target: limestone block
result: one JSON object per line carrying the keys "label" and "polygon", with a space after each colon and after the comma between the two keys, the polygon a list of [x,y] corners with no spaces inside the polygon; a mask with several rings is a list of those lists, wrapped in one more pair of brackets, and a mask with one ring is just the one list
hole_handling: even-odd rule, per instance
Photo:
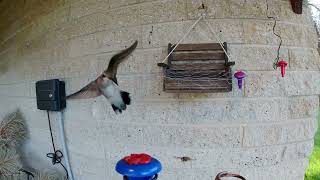
{"label": "limestone block", "polygon": [[204,127],[190,126],[177,126],[155,125],[151,126],[142,124],[114,124],[104,123],[103,127],[105,139],[110,139],[111,144],[143,145],[150,146],[175,147],[194,147],[209,148],[221,146],[238,147],[240,146],[240,128],[235,126],[214,126],[210,127],[208,126]]}
{"label": "limestone block", "polygon": [[103,12],[103,14],[102,15],[98,17],[99,25],[99,30],[112,29],[127,27],[133,26],[137,26],[141,24],[140,7],[139,5],[131,5],[131,6],[114,9],[111,10],[107,12]]}
{"label": "limestone block", "polygon": [[248,75],[245,81],[245,96],[249,97],[270,96],[283,96],[287,93],[283,90],[283,83],[287,80],[283,78],[282,78],[278,68],[278,71],[270,72],[248,72],[247,75]]}
{"label": "limestone block", "polygon": [[180,127],[158,126],[154,127],[145,127],[143,130],[144,144],[153,146],[186,147],[192,147],[211,148],[219,146],[239,147],[240,143],[240,136],[239,138],[240,131],[239,127],[222,127],[224,126],[216,127],[184,127],[178,126]]}
{"label": "limestone block", "polygon": [[295,119],[296,118],[300,118],[317,117],[319,110],[319,100],[318,96],[298,96],[290,98],[289,115],[290,113],[291,118]]}
{"label": "limestone block", "polygon": [[70,153],[70,159],[72,166],[72,170],[73,170],[75,174],[74,175],[78,180],[78,176],[81,180],[90,179],[107,179],[109,176],[106,177],[105,171],[107,167],[105,158],[102,156],[99,158],[89,156],[93,154],[88,151],[86,156],[80,154],[74,153]]}
{"label": "limestone block", "polygon": [[285,91],[286,91],[288,95],[292,96],[299,95],[313,95],[320,94],[320,72],[318,71],[311,71],[305,72],[298,71],[294,72],[288,72],[288,78],[286,82],[285,80]]}
{"label": "limestone block", "polygon": [[100,1],[98,1],[94,0],[93,2],[87,1],[78,1],[70,5],[70,17],[71,19],[78,18],[92,14],[97,12],[109,10],[110,6],[109,2],[104,0]]}
{"label": "limestone block", "polygon": [[[198,42],[196,43],[215,42],[220,42],[216,39],[217,35],[222,42],[234,43],[243,42],[243,27],[241,21],[227,20],[210,20],[209,22],[214,30],[216,35],[213,35],[208,26],[204,22],[200,22],[190,33],[183,42],[185,43]],[[143,37],[143,48],[156,47],[167,47],[168,43],[174,43],[178,42],[187,31],[194,22],[195,21],[184,21],[186,22],[172,23],[165,23],[154,25],[149,25],[143,26],[142,39]]]}
{"label": "limestone block", "polygon": [[[96,169],[94,172],[88,172],[84,170],[84,171],[80,169],[81,170],[76,171],[74,174],[75,177],[77,177],[77,179],[82,180],[92,179],[93,180],[98,179],[96,180],[100,179],[104,179],[111,178],[115,180],[117,180],[117,179],[112,177],[112,176],[109,175],[111,174],[105,175],[104,171],[99,171],[98,173]],[[119,180],[121,180],[122,177],[118,176]],[[108,169],[106,168],[105,168],[103,169]],[[113,168],[112,170],[114,171]]]}
{"label": "limestone block", "polygon": [[[236,63],[233,67],[233,69],[251,70],[255,71],[262,70],[273,70],[273,65],[274,61],[277,56],[277,48],[279,47],[259,46],[260,47],[255,46],[233,45],[231,44],[228,48],[229,55],[231,56],[232,60]],[[282,48],[280,52],[280,57],[288,61],[289,57],[288,53],[288,49]]]}
{"label": "limestone block", "polygon": [[264,180],[277,179],[281,178],[281,180],[300,180],[304,179],[305,170],[308,165],[308,160],[306,159],[301,159],[299,160],[283,163],[273,166],[269,167],[255,168],[251,168],[243,169],[239,172],[248,179],[255,179]]}
{"label": "limestone block", "polygon": [[290,60],[289,69],[292,70],[320,70],[320,61],[319,54],[317,50],[318,49],[291,49],[289,50]]}
{"label": "limestone block", "polygon": [[115,30],[100,32],[93,34],[73,39],[70,42],[71,46],[70,53],[70,57],[79,57],[84,55],[100,53],[104,52],[108,52],[117,50],[121,50],[127,47],[132,44],[135,40],[139,41],[138,47],[142,46],[141,45],[141,27],[134,27],[132,28],[127,28]]}
{"label": "limestone block", "polygon": [[132,144],[141,145],[145,145],[144,140],[144,130],[143,130],[145,127],[141,125],[127,125],[115,123],[109,124],[104,123],[100,128],[103,133],[102,132],[103,138],[104,139],[109,139],[108,143],[113,144],[128,144],[126,145]]}
{"label": "limestone block", "polygon": [[67,23],[69,19],[69,8],[65,7],[61,7],[56,9],[47,14],[34,19],[32,25],[32,33],[31,37],[35,37],[48,33],[48,31],[56,30],[61,27],[67,25]]}
{"label": "limestone block", "polygon": [[303,13],[301,14],[297,14],[292,11],[292,7],[290,1],[282,1],[272,0],[268,0],[269,9],[268,12],[268,16],[273,17],[274,17],[278,20],[282,21],[295,23],[300,24],[304,24],[312,26],[313,21],[312,20],[310,12],[308,8],[303,8]]}
{"label": "limestone block", "polygon": [[141,101],[133,94],[131,93],[133,104],[127,108],[126,112],[119,116],[114,113],[110,105],[105,98],[99,98],[93,106],[94,113],[93,118],[109,122],[115,121],[132,123],[136,123],[143,122],[141,123],[178,124],[201,124],[205,125],[242,123],[253,122],[275,122],[282,121],[287,119],[287,111],[288,107],[285,99],[266,99],[260,100],[256,99],[248,100],[245,99],[223,100],[214,99],[210,101],[203,101],[195,99],[191,102],[185,101],[176,101],[164,102],[164,100],[152,101]]}
{"label": "limestone block", "polygon": [[89,34],[93,34],[91,33],[96,32],[99,25],[99,22],[98,17],[101,16],[101,13],[96,13],[70,20],[70,23],[69,23],[61,29],[61,32],[69,36],[67,37],[73,38],[79,36]]}
{"label": "limestone block", "polygon": [[208,0],[204,1],[196,0],[187,0],[187,8],[188,14],[190,19],[194,19],[199,15],[199,11],[198,9],[201,5],[201,3],[203,3],[208,7],[208,11],[207,13],[209,18],[239,18],[237,17],[246,18],[265,18],[266,16],[266,5],[265,1],[259,1],[251,0],[247,1],[243,0],[239,1],[235,0],[227,1],[212,1]]}
{"label": "limestone block", "polygon": [[0,96],[12,96],[17,97],[22,96],[26,97],[30,96],[30,90],[29,83],[17,83],[19,84],[4,85],[0,85]]}
{"label": "limestone block", "polygon": [[0,55],[0,77],[7,73],[10,69],[10,65],[12,64],[11,62],[15,60],[17,58],[17,54],[16,49],[11,48],[11,49],[6,50],[1,52]]}
{"label": "limestone block", "polygon": [[136,4],[141,0],[128,0],[130,1],[126,0],[109,0],[110,8],[115,8],[125,6]]}
{"label": "limestone block", "polygon": [[281,123],[265,125],[251,125],[245,126],[244,137],[244,146],[248,147],[255,146],[272,145],[277,144],[281,144],[300,141],[307,140],[313,138],[315,131],[315,123],[314,119],[305,119],[301,120],[288,123]]}
{"label": "limestone block", "polygon": [[[100,127],[99,129],[99,124],[95,122],[88,118],[86,123],[79,123],[85,121],[81,121],[77,124],[73,122],[71,123],[65,123],[66,135],[68,138],[68,145],[69,151],[75,154],[88,155],[88,151],[91,157],[100,158],[104,158],[104,147],[101,143],[105,142],[103,138],[103,132]],[[69,119],[67,120],[73,121],[77,121],[77,119],[73,118],[75,119]]]}
{"label": "limestone block", "polygon": [[319,90],[320,80],[320,73],[316,71],[305,72],[303,71],[287,71],[285,78],[281,77],[280,70],[278,67],[277,71],[271,72],[248,72],[248,76],[245,82],[245,95],[249,97],[266,96],[274,97],[281,96],[309,95],[320,94]]}
{"label": "limestone block", "polygon": [[287,144],[283,150],[282,157],[282,159],[288,160],[289,161],[295,159],[308,159],[311,154],[313,150],[313,146],[314,142],[313,139],[304,142],[295,144],[288,145]]}
{"label": "limestone block", "polygon": [[[274,20],[253,21],[247,20],[249,21],[244,21],[244,28],[245,42],[248,43],[261,44],[265,44],[278,45],[280,41],[273,33]],[[275,33],[279,34],[281,36],[283,43],[282,45],[301,46],[308,46],[312,45],[310,41],[306,39],[305,28],[304,26],[289,24],[282,23],[278,22],[276,27],[275,29]]]}
{"label": "limestone block", "polygon": [[186,20],[187,19],[186,14],[186,4],[184,0],[167,0],[165,1],[160,1],[162,2],[156,1],[154,2],[144,3],[140,5],[141,23],[144,24],[159,23],[163,22],[178,21]]}

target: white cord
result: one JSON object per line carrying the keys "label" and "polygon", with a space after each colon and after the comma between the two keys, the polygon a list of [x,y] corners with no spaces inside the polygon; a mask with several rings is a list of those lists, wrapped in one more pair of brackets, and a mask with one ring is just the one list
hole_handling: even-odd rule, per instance
{"label": "white cord", "polygon": [[178,42],[174,47],[164,59],[162,62],[163,64],[173,52],[178,46],[186,37],[191,31],[199,21],[203,18],[204,14],[202,14],[198,19],[188,30],[184,35]]}
{"label": "white cord", "polygon": [[178,42],[174,47],[164,59],[162,62],[162,63],[166,63],[164,62],[167,61],[168,58],[174,51],[178,46],[187,36],[191,31],[199,22],[202,19],[204,19],[204,20],[212,33],[213,33],[216,39],[219,43],[224,52],[230,61],[231,59],[230,55],[229,55],[224,47],[224,46],[221,39],[220,39],[218,35],[213,29],[209,22],[204,18],[205,14],[202,14],[188,30],[184,35]]}
{"label": "white cord", "polygon": [[221,39],[220,39],[218,35],[213,29],[209,22],[205,19],[204,20],[212,33],[214,34],[216,39],[219,43],[227,57],[228,57],[229,61],[231,60],[230,55],[229,55],[224,47],[224,46]]}
{"label": "white cord", "polygon": [[61,111],[59,111],[59,122],[60,138],[61,143],[62,141],[62,146],[64,158],[66,164],[66,168],[68,172],[68,175],[70,180],[74,180],[74,178],[71,167],[69,159],[69,156],[66,142],[65,138],[64,123],[63,112]]}

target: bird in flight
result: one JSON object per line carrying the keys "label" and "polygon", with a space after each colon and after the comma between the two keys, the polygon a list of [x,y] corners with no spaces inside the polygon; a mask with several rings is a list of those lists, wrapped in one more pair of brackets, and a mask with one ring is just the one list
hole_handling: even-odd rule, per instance
{"label": "bird in flight", "polygon": [[107,68],[98,78],[91,82],[80,90],[66,97],[66,99],[84,99],[97,97],[101,95],[105,96],[111,104],[112,107],[116,114],[122,113],[122,111],[126,110],[127,106],[131,104],[131,99],[129,93],[121,90],[118,84],[116,76],[117,72],[118,65],[126,59],[137,47],[138,41],[135,41],[131,46],[123,50],[117,54],[112,57]]}

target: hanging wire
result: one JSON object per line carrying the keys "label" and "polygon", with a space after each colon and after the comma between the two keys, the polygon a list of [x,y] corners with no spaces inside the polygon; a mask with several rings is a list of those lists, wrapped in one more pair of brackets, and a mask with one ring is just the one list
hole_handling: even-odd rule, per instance
{"label": "hanging wire", "polygon": [[277,21],[275,17],[271,16],[268,15],[269,9],[269,5],[268,0],[266,0],[267,12],[266,10],[267,16],[269,19],[273,19],[274,21],[273,30],[273,34],[279,38],[280,40],[280,41],[277,51],[277,55],[275,59],[273,64],[273,68],[276,70],[278,66],[278,63],[280,59],[280,52],[282,44],[282,37],[278,34],[275,32],[275,28],[277,24]]}
{"label": "hanging wire", "polygon": [[54,142],[52,130],[51,121],[49,113],[49,111],[47,111],[47,115],[49,127],[50,135],[51,135],[51,139],[53,150],[55,152],[51,153],[47,153],[47,155],[46,156],[51,159],[52,159],[52,163],[53,165],[58,164],[60,164],[63,169],[65,170],[66,174],[66,180],[70,179],[69,178],[68,172],[66,168],[63,164],[62,162],[63,154],[60,150],[56,150],[55,144]]}
{"label": "hanging wire", "polygon": [[[34,178],[34,174],[31,172],[23,169],[18,170],[21,172],[25,173],[27,175],[27,180],[30,180],[31,178]],[[30,177],[32,177],[30,178]],[[20,174],[20,173],[19,173]]]}

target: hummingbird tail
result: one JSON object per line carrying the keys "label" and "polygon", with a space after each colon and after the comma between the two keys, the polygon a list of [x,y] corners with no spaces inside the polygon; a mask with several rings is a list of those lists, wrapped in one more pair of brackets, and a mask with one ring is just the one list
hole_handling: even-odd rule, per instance
{"label": "hummingbird tail", "polygon": [[126,105],[130,105],[131,102],[130,93],[123,91],[121,91],[121,96],[123,100],[123,101]]}

